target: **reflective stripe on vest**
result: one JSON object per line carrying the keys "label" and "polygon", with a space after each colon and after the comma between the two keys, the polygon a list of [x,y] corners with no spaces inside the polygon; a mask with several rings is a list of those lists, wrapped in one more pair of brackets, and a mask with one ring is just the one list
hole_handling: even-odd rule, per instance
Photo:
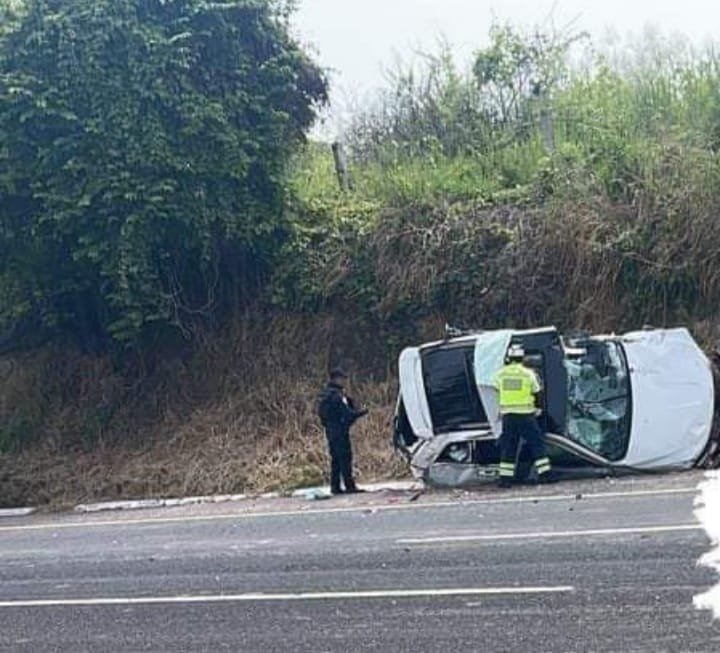
{"label": "reflective stripe on vest", "polygon": [[533,414],[535,410],[535,404],[534,395],[539,384],[533,372],[522,365],[514,363],[503,367],[495,377],[496,386],[500,394],[499,403],[501,412],[505,414]]}

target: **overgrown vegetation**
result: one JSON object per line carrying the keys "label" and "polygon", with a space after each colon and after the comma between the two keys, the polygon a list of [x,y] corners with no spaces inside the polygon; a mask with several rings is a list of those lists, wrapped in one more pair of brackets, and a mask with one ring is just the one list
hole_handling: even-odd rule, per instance
{"label": "overgrown vegetation", "polygon": [[[446,52],[428,59],[424,68],[402,72],[375,109],[358,118],[347,138],[356,190],[342,194],[336,188],[329,152],[308,148],[297,175],[299,227],[286,273],[279,277],[286,298],[301,295],[307,306],[334,308],[348,299],[384,320],[407,323],[431,313],[477,325],[556,323],[565,328],[619,329],[641,325],[713,321],[720,294],[717,271],[720,264],[717,193],[719,166],[717,135],[720,122],[720,61],[713,53],[673,56],[654,45],[653,54],[613,67],[605,57],[587,54],[583,35],[524,34],[508,26],[493,29],[490,47],[478,53],[473,70],[463,75]],[[287,279],[295,279],[295,292],[287,291]],[[583,59],[582,68],[569,63]]]}
{"label": "overgrown vegetation", "polygon": [[[445,321],[486,327],[556,323],[560,328],[605,330],[686,324],[706,346],[720,336],[716,307],[720,299],[720,154],[720,60],[712,53],[673,52],[653,43],[633,58],[597,55],[584,35],[528,32],[498,25],[467,73],[458,68],[447,50],[397,74],[374,108],[359,116],[345,137],[354,189],[339,189],[329,145],[309,142],[294,158],[289,156],[311,118],[311,106],[325,97],[322,76],[286,36],[283,11],[277,3],[141,3],[137,6],[181,12],[196,5],[221,35],[235,35],[226,12],[277,36],[303,82],[298,117],[287,107],[265,112],[270,123],[252,138],[227,116],[253,116],[295,82],[277,69],[278,85],[257,79],[258,96],[247,106],[227,79],[219,99],[186,118],[201,131],[179,131],[151,111],[161,130],[112,123],[94,151],[90,137],[38,149],[30,126],[0,155],[5,249],[2,304],[6,320],[36,328],[35,319],[63,334],[87,310],[108,334],[146,345],[114,355],[79,353],[60,347],[16,355],[0,372],[0,447],[13,453],[0,458],[0,495],[6,503],[287,488],[321,479],[325,470],[324,441],[312,413],[312,399],[329,363],[348,362],[359,377],[358,395],[375,410],[358,434],[360,467],[366,478],[398,472],[387,441],[395,387],[393,362],[401,346],[433,337]],[[98,152],[126,152],[117,142],[128,129],[130,153],[144,146],[146,137],[173,161],[197,152],[198,177],[160,161],[151,183],[169,181],[157,209],[147,186],[133,199],[117,196],[139,181],[132,176],[115,181],[109,166],[89,175]],[[23,84],[36,96],[3,89],[0,131],[27,115],[36,127],[64,120],[36,103],[37,90]],[[172,28],[163,31],[146,66],[172,66],[195,41]],[[138,23],[124,2],[72,3],[72,7],[98,6],[132,34]],[[158,346],[154,323],[192,330],[192,347]],[[37,153],[52,182],[45,191],[19,183]],[[192,61],[177,74],[191,95],[196,72],[217,83],[217,59],[198,69]],[[86,89],[105,111],[117,76]],[[192,316],[210,303],[221,308],[200,329]],[[165,75],[158,92],[171,109],[178,99]],[[82,167],[53,167],[58,155],[67,163],[82,144]],[[39,23],[52,36],[63,31],[47,18]],[[197,138],[212,140],[213,147],[195,148]],[[117,109],[145,106],[120,100]],[[85,192],[108,186],[108,196]],[[23,34],[34,34],[26,14]],[[135,157],[132,174],[143,168]]]}
{"label": "overgrown vegetation", "polygon": [[47,336],[106,349],[114,343],[153,346],[169,336],[190,336],[196,325],[221,322],[256,295],[286,229],[284,215],[286,160],[301,142],[327,92],[323,74],[288,33],[289,5],[282,0],[23,0],[1,0],[5,18],[0,43],[0,329],[18,339]]}

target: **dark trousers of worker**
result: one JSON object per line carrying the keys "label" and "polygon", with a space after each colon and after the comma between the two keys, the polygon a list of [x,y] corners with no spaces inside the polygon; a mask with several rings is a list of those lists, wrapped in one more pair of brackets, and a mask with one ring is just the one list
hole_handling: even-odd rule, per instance
{"label": "dark trousers of worker", "polygon": [[505,414],[502,420],[502,435],[500,441],[500,479],[512,480],[515,476],[516,468],[516,459],[521,438],[526,442],[537,473],[540,478],[551,470],[551,466],[542,432],[535,416],[531,414]]}
{"label": "dark trousers of worker", "polygon": [[331,460],[331,491],[336,492],[341,492],[341,480],[344,485],[345,490],[351,490],[355,489],[355,483],[353,478],[352,465],[352,451],[349,433],[348,429],[336,429],[328,428],[326,432]]}

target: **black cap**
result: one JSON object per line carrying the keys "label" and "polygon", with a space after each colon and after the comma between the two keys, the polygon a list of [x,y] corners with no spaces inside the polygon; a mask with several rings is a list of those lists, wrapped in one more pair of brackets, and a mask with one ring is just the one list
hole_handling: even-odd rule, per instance
{"label": "black cap", "polygon": [[348,379],[348,374],[344,369],[340,367],[336,367],[331,369],[330,374],[330,379],[337,378],[343,378]]}

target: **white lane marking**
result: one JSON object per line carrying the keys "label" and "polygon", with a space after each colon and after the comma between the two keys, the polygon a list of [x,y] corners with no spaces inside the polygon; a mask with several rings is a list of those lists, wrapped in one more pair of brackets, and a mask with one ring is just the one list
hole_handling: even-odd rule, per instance
{"label": "white lane marking", "polygon": [[403,545],[416,545],[449,543],[528,539],[566,538],[627,534],[642,534],[665,533],[689,531],[700,531],[704,528],[699,524],[683,524],[681,525],[657,526],[622,528],[577,530],[571,531],[557,531],[514,533],[488,534],[473,534],[424,538],[409,538],[396,540],[396,544]]}
{"label": "white lane marking", "polygon": [[74,529],[96,527],[204,522],[282,517],[326,515],[354,513],[385,512],[453,507],[551,502],[574,501],[581,495],[582,500],[592,500],[696,494],[698,488],[674,488],[661,490],[646,490],[584,494],[541,495],[509,497],[494,499],[486,499],[383,505],[366,504],[350,507],[319,509],[258,512],[210,515],[196,515],[181,517],[154,517],[133,519],[97,520],[0,526],[0,532]]}
{"label": "white lane marking", "polygon": [[540,587],[508,587],[400,590],[352,591],[304,593],[253,593],[233,595],[118,598],[57,599],[35,600],[0,601],[0,608],[16,608],[82,606],[147,605],[160,604],[223,603],[246,602],[274,602],[369,599],[418,598],[435,598],[461,596],[482,596],[552,594],[574,592],[574,586],[542,586]]}

